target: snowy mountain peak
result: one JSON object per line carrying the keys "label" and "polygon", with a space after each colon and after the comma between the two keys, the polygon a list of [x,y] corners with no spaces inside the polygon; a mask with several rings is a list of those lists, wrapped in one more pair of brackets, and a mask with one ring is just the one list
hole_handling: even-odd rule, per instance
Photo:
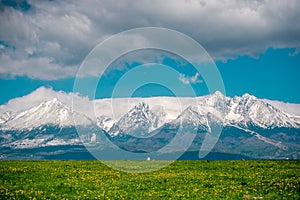
{"label": "snowy mountain peak", "polygon": [[198,107],[194,106],[190,106],[184,110],[178,117],[177,119],[192,121],[199,121],[200,117],[203,117],[204,115],[200,113]]}
{"label": "snowy mountain peak", "polygon": [[252,95],[248,94],[250,93],[246,93],[242,95],[242,98],[247,99],[251,99],[249,98],[256,99],[256,97]]}
{"label": "snowy mountain peak", "polygon": [[202,113],[197,106],[190,106],[184,110],[178,117],[175,121],[175,122],[180,123],[182,127],[187,128],[188,128],[191,126],[197,129],[199,127],[200,127],[205,130],[209,130],[210,127],[209,126],[207,119],[206,113]]}
{"label": "snowy mountain peak", "polygon": [[143,102],[140,102],[139,104],[135,106],[132,110],[136,110],[145,111],[149,110],[149,105]]}
{"label": "snowy mountain peak", "polygon": [[291,118],[285,113],[281,111],[273,106],[259,99],[254,96],[247,94],[245,94],[241,97],[236,97],[232,98],[230,102],[229,111],[226,115],[226,119],[227,123],[232,124],[237,124],[244,127],[248,127],[248,125],[255,126],[262,128],[286,127],[299,128],[298,122]]}
{"label": "snowy mountain peak", "polygon": [[224,97],[226,96],[221,92],[220,91],[216,91],[212,94],[211,95],[223,98]]}
{"label": "snowy mountain peak", "polygon": [[230,99],[222,94],[221,92],[217,91],[216,92],[210,95],[205,96],[203,100],[199,102],[199,106],[202,107],[210,107],[218,110],[222,112],[223,113],[227,112],[228,106]]}
{"label": "snowy mountain peak", "polygon": [[126,114],[122,117],[120,119],[117,123],[115,123],[109,131],[110,134],[114,136],[119,134],[122,133],[143,136],[156,128],[158,128],[159,117],[154,113],[150,110],[149,105],[143,102],[142,102],[132,108],[127,114]]}
{"label": "snowy mountain peak", "polygon": [[84,115],[78,113],[72,112],[70,108],[64,105],[59,101],[55,98],[51,100],[43,102],[37,106],[34,107],[19,114],[12,119],[3,124],[2,129],[29,129],[36,128],[40,126],[49,124],[53,125],[64,126],[71,126],[75,124],[73,119],[76,119],[76,122],[80,122],[83,125],[88,125],[92,124],[92,121]]}
{"label": "snowy mountain peak", "polygon": [[61,109],[70,110],[70,108],[69,108],[64,105],[59,101],[58,100],[57,98],[53,98],[52,100],[43,102],[40,104],[40,108],[42,108],[43,106],[43,108],[51,110],[56,109]]}
{"label": "snowy mountain peak", "polygon": [[200,115],[199,110],[199,108],[195,106],[190,106],[184,110],[179,116],[180,117],[185,116],[190,118],[191,117]]}
{"label": "snowy mountain peak", "polygon": [[217,91],[214,93],[206,96],[206,100],[209,101],[213,102],[211,103],[222,101],[226,101],[227,97],[220,92],[221,91]]}
{"label": "snowy mountain peak", "polygon": [[153,113],[152,112],[149,108],[149,105],[143,102],[142,102],[132,108],[128,113],[128,117],[132,118],[135,121],[141,121],[148,120],[152,117]]}
{"label": "snowy mountain peak", "polygon": [[253,101],[258,100],[256,97],[247,93],[245,93],[241,98],[242,100],[247,101]]}

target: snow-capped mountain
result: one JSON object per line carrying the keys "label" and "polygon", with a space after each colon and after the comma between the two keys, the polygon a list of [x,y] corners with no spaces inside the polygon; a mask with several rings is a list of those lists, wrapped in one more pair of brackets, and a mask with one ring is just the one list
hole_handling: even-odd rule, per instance
{"label": "snow-capped mountain", "polygon": [[[152,149],[144,145],[151,144],[158,148],[164,145],[163,142],[170,141],[174,135],[168,137],[167,134],[176,134],[176,130],[180,127],[186,127],[193,132],[202,136],[192,144],[197,148],[202,141],[206,132],[212,132],[216,126],[223,129],[219,142],[216,146],[217,150],[226,150],[230,153],[240,153],[248,156],[261,157],[259,153],[255,154],[249,150],[255,146],[259,146],[258,150],[272,149],[264,154],[269,156],[273,154],[280,158],[286,155],[292,155],[298,159],[300,148],[300,116],[291,114],[271,104],[272,101],[261,100],[252,95],[246,94],[240,97],[227,97],[218,91],[210,95],[199,97],[184,97],[180,98],[170,97],[134,98],[114,99],[115,113],[111,116],[111,100],[107,99],[91,101],[85,99],[82,107],[92,107],[86,103],[94,103],[95,113],[95,118],[91,118],[80,112],[73,110],[56,98],[41,103],[35,106],[20,112],[4,112],[0,117],[0,144],[5,147],[20,148],[36,148],[48,146],[71,145],[86,142],[98,141],[96,131],[104,131],[113,141],[118,143],[127,142],[124,147],[136,151],[148,151]],[[84,135],[78,135],[76,130],[75,121],[79,127],[87,127]],[[135,142],[132,146],[128,145],[128,140]],[[152,136],[156,135],[154,141],[150,142]],[[147,143],[143,144],[144,138],[148,138]],[[5,105],[0,107],[3,111]],[[238,148],[239,152],[235,152]]]}
{"label": "snow-capped mountain", "polygon": [[202,113],[196,106],[190,106],[184,110],[177,118],[177,119],[172,122],[177,123],[178,123],[182,126],[187,127],[192,127],[196,129],[200,128],[206,131],[209,131],[210,129],[210,128],[206,113]]}
{"label": "snow-capped mountain", "polygon": [[[207,117],[209,113],[215,116],[223,122],[224,126],[229,125],[237,125],[244,128],[256,126],[265,129],[279,128],[283,127],[290,128],[300,128],[300,117],[286,113],[275,107],[265,101],[258,99],[254,96],[246,94],[241,97],[234,97],[232,98],[224,96],[220,91],[213,94],[201,97],[195,97],[197,100],[197,105],[189,105],[190,98],[179,98],[180,101],[185,102],[181,105],[182,112],[178,107],[167,105],[175,102],[172,97],[162,97],[162,101],[157,97],[153,98],[137,98],[138,103],[130,110],[117,119],[112,116],[102,115],[100,114],[95,122],[83,114],[73,111],[55,98],[49,101],[46,101],[32,108],[16,114],[10,112],[6,112],[0,116],[0,125],[2,130],[19,129],[25,130],[35,128],[45,124],[49,124],[61,126],[73,126],[75,121],[81,125],[87,125],[96,124],[100,127],[108,132],[112,135],[116,135],[122,132],[129,133],[141,130],[144,132],[150,132],[169,122],[180,119],[182,121],[192,122],[192,124],[197,125],[201,124],[207,126]],[[163,102],[166,106],[159,105],[159,102]],[[98,107],[101,101],[97,101]],[[124,99],[125,103],[128,100]],[[173,113],[170,116],[169,112]]]}
{"label": "snow-capped mountain", "polygon": [[288,114],[283,112],[269,104],[261,100],[260,100],[253,96],[248,94],[246,94],[241,97],[235,97],[231,99],[228,107],[228,111],[225,118],[226,124],[233,124],[238,125],[243,127],[256,126],[265,129],[278,128],[283,127],[300,128],[300,121],[296,120]]}
{"label": "snow-capped mountain", "polygon": [[[14,116],[7,113],[3,113],[6,117],[5,122],[0,125],[0,142],[2,146],[14,148],[35,148],[49,146],[71,145],[78,144],[83,144],[80,142],[90,141],[93,133],[90,132],[94,126],[94,122],[84,115],[73,111],[55,98],[51,100],[43,102],[36,106],[28,110],[22,112]],[[78,126],[82,129],[86,129],[86,135],[78,136],[74,120],[76,120]]]}
{"label": "snow-capped mountain", "polygon": [[231,99],[228,97],[224,96],[221,92],[217,91],[216,92],[210,95],[205,96],[201,99],[199,100],[198,105],[199,106],[203,108],[201,109],[208,108],[213,108],[213,110],[218,112],[220,116],[221,112],[222,113],[224,114],[228,112],[229,108],[228,106],[230,102]]}
{"label": "snow-capped mountain", "polygon": [[[197,97],[197,105],[190,105],[185,102],[184,106],[184,110],[176,115],[173,114],[173,118],[167,118],[163,116],[168,115],[168,109],[163,109],[159,116],[153,108],[157,107],[154,101],[150,101],[150,98],[140,99],[141,103],[132,108],[129,112],[124,114],[121,118],[116,120],[116,124],[110,117],[102,118],[102,123],[98,123],[100,127],[108,131],[112,135],[116,136],[120,133],[132,133],[138,130],[142,131],[144,135],[161,126],[169,122],[187,124],[197,127],[198,126],[202,126],[205,130],[210,130],[209,122],[209,116],[216,121],[223,123],[223,126],[229,126],[233,125],[248,129],[257,128],[263,129],[286,128],[291,128],[300,129],[300,117],[286,113],[276,108],[270,104],[251,95],[246,94],[241,97],[236,96],[232,98],[224,96],[221,92],[216,92],[213,94],[202,97]],[[144,101],[150,103],[148,104],[144,103]]]}
{"label": "snow-capped mountain", "polygon": [[145,136],[152,131],[158,128],[159,120],[159,116],[152,112],[149,107],[146,103],[142,102],[133,108],[126,114],[122,117],[120,119],[117,123],[113,124],[113,125],[109,131],[108,131],[110,135],[115,136],[119,134],[130,134],[138,136]]}
{"label": "snow-capped mountain", "polygon": [[56,125],[61,127],[70,126],[74,126],[74,119],[82,125],[90,125],[94,122],[82,114],[76,113],[77,112],[72,112],[70,108],[64,105],[55,98],[53,99],[42,103],[30,109],[20,113],[14,117],[12,117],[4,123],[2,125],[1,130],[9,130],[13,129],[22,130],[30,130],[38,127],[44,125]]}

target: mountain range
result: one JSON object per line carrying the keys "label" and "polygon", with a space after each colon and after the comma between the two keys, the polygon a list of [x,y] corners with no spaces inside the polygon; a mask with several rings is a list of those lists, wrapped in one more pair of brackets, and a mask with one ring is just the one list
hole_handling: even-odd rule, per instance
{"label": "mountain range", "polygon": [[[56,156],[85,146],[99,146],[103,144],[98,133],[104,133],[111,141],[124,150],[134,152],[151,152],[159,149],[172,141],[176,134],[180,134],[180,130],[191,133],[194,138],[188,152],[195,152],[199,151],[207,133],[213,133],[220,129],[220,136],[212,151],[223,154],[225,159],[226,155],[239,155],[246,158],[257,159],[300,159],[300,116],[286,112],[276,104],[272,105],[270,100],[264,100],[248,94],[242,96],[228,97],[219,92],[208,95],[199,97],[162,97],[140,98],[100,99],[92,101],[83,100],[79,107],[88,107],[93,104],[95,112],[83,112],[79,109],[55,98],[41,102],[34,106],[16,111],[9,109],[9,105],[2,105],[3,112],[0,116],[0,150],[1,158],[13,159],[34,156],[38,158],[50,158],[45,155]],[[177,151],[175,146],[171,151]],[[53,151],[49,152],[50,147]],[[80,134],[77,133],[80,128]]]}

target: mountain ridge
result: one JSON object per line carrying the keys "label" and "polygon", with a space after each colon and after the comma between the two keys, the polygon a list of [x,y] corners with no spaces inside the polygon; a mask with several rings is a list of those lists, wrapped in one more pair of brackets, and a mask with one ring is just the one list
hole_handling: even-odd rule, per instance
{"label": "mountain ridge", "polygon": [[[300,126],[300,116],[287,113],[252,95],[246,94],[240,97],[227,97],[217,91],[216,93],[200,97],[180,99],[180,106],[169,105],[168,103],[176,100],[175,98],[155,97],[156,102],[146,98],[140,98],[132,99],[131,105],[135,105],[118,118],[111,116],[103,115],[97,116],[93,119],[72,109],[55,98],[51,100],[42,102],[38,105],[19,113],[14,113],[6,112],[0,116],[0,145],[16,148],[35,148],[53,145],[78,145],[81,141],[88,145],[98,143],[97,131],[105,132],[108,137],[114,137],[113,141],[120,142],[126,142],[124,148],[137,152],[142,150],[149,151],[152,149],[146,147],[141,138],[148,138],[147,143],[159,148],[162,146],[164,141],[170,141],[170,136],[166,136],[170,127],[173,134],[182,127],[188,127],[191,133],[199,135],[198,142],[194,143],[197,149],[204,136],[203,134],[213,132],[215,126],[226,128],[222,132],[221,139],[217,146],[219,148],[229,149],[227,153],[234,153],[234,149],[226,147],[226,145],[232,145],[239,146],[243,144],[250,148],[256,143],[260,144],[260,149],[269,148],[273,149],[268,154],[274,153],[281,158],[285,155],[292,155],[297,158],[299,157]],[[75,127],[75,123],[81,127],[88,127],[85,131],[85,135],[78,135]],[[104,108],[108,103],[101,105],[97,99],[95,108]],[[121,108],[128,103],[127,98],[120,104],[115,104]],[[244,150],[243,155],[251,157],[251,153]],[[159,132],[164,131],[158,136],[154,136]],[[153,141],[150,139],[154,134]],[[257,152],[257,156],[261,155]],[[241,144],[238,144],[240,139]]]}
{"label": "mountain ridge", "polygon": [[[101,123],[99,121],[90,119],[89,117],[81,113],[75,111],[63,104],[55,98],[49,101],[45,101],[40,104],[20,113],[14,114],[8,111],[0,116],[0,128],[5,130],[14,129],[26,129],[35,128],[41,125],[52,124],[56,124],[60,126],[71,126],[79,122],[81,123],[77,125],[84,125],[97,124],[102,129],[112,133],[114,135],[118,134],[115,130],[111,130],[113,126],[118,124],[123,123],[124,128],[130,128],[128,124],[126,126],[125,121],[129,118],[133,118],[130,123],[136,123],[136,127],[140,123],[147,121],[148,125],[147,130],[151,131],[168,122],[175,120],[185,112],[189,111],[192,114],[191,110],[193,110],[203,117],[209,113],[213,114],[223,120],[223,125],[229,125],[231,124],[238,125],[244,128],[250,125],[266,128],[285,127],[300,128],[300,116],[288,114],[261,100],[249,94],[245,94],[241,97],[237,96],[233,98],[227,97],[217,91],[216,93],[202,97],[197,101],[197,105],[189,105],[183,110],[179,112],[171,118],[165,118],[168,112],[167,109],[161,108],[159,115],[152,111],[153,107],[144,102],[140,102],[119,118],[110,123],[110,128],[106,122],[106,127]],[[101,115],[98,118],[107,121],[112,120],[112,117]],[[33,122],[39,122],[36,124]]]}

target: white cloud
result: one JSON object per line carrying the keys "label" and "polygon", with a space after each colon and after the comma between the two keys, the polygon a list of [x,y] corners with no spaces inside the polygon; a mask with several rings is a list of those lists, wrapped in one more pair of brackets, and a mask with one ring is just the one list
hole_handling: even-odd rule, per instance
{"label": "white cloud", "polygon": [[300,116],[300,104],[291,103],[283,102],[275,100],[261,99],[264,101],[267,103],[268,103],[279,109],[280,109],[280,110],[293,115],[297,115]]}
{"label": "white cloud", "polygon": [[62,66],[54,62],[54,57],[42,57],[22,59],[18,58],[13,58],[15,57],[3,54],[0,57],[1,66],[0,71],[0,76],[4,77],[9,76],[7,77],[20,76],[25,75],[31,78],[38,79],[48,80],[49,79],[57,79],[69,77],[74,76],[77,70],[76,66],[70,66],[72,65],[62,67]]}
{"label": "white cloud", "polygon": [[189,77],[183,74],[180,74],[179,79],[183,84],[191,84],[202,83],[203,81],[199,79],[199,75],[201,75],[197,72],[196,74],[195,72],[195,75],[191,77]]}
{"label": "white cloud", "polygon": [[56,79],[74,75],[83,59],[95,45],[112,35],[128,29],[147,26],[156,26],[170,28],[184,33],[198,41],[210,54],[214,59],[225,60],[241,55],[248,55],[253,56],[258,55],[270,47],[275,48],[300,48],[300,27],[295,24],[300,18],[300,5],[297,0],[279,1],[266,0],[246,1],[235,0],[229,1],[180,0],[176,1],[170,0],[161,1],[157,0],[145,0],[134,2],[127,0],[104,0],[100,1],[86,0],[73,1],[29,1],[31,8],[26,11],[9,7],[0,2],[0,46],[0,63],[1,74],[13,76],[18,75],[25,75],[33,78],[46,79]]}

